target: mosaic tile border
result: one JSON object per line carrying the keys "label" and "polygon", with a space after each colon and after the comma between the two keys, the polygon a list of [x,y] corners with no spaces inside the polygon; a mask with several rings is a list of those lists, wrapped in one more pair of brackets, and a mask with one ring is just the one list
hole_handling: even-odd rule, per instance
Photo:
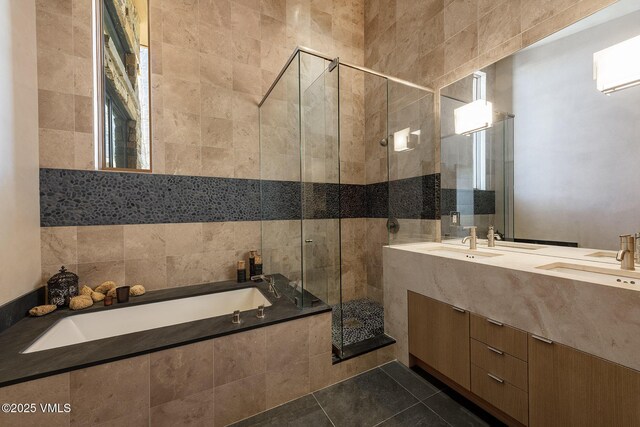
{"label": "mosaic tile border", "polygon": [[457,211],[464,215],[488,215],[496,213],[495,202],[496,195],[495,191],[485,190],[478,190],[444,189],[441,190],[442,203],[441,201],[441,210],[446,215],[453,211]]}
{"label": "mosaic tile border", "polygon": [[368,185],[313,183],[190,176],[56,169],[42,168],[40,172],[40,193],[41,227],[171,223],[275,220],[306,219],[351,218],[387,218],[389,213],[389,201],[392,205],[391,214],[398,218],[439,219],[439,178],[438,174]]}

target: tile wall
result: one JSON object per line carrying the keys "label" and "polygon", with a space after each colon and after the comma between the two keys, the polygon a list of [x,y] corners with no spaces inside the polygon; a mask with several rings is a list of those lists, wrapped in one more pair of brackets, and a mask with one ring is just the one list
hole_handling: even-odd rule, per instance
{"label": "tile wall", "polygon": [[[258,103],[297,44],[338,55],[360,65],[364,62],[364,8],[362,0],[337,1],[294,0],[150,0],[150,22],[152,99],[153,174],[159,174],[260,179]],[[91,284],[107,279],[119,281],[141,280],[149,288],[183,285],[205,281],[234,278],[234,261],[244,256],[248,250],[259,248],[261,232],[259,222],[237,222],[171,224],[162,221],[156,225],[42,227],[42,273],[44,281],[63,263]],[[92,121],[92,0],[36,0],[39,104],[40,168],[95,170]],[[345,151],[345,168],[355,172],[344,174],[343,182],[363,183],[364,164]],[[288,244],[267,256],[284,256],[276,262],[300,265],[300,256]],[[363,91],[356,83],[345,86],[345,96]],[[354,124],[350,146],[361,144],[357,136],[362,134]],[[276,158],[271,164],[274,171],[291,171]],[[288,229],[293,226],[286,221],[271,232],[277,234],[280,228]],[[290,179],[284,174],[273,179]],[[148,243],[153,249],[143,250]]]}
{"label": "tile wall", "polygon": [[[314,316],[131,358],[6,387],[0,389],[0,400],[4,402],[71,403],[71,414],[0,414],[0,424],[19,426],[39,425],[45,423],[49,426],[91,426],[95,425],[170,426],[191,424],[223,426],[315,391],[391,360],[394,347],[387,347],[357,358],[335,365],[331,364],[330,312]],[[283,348],[294,349],[283,353]]]}

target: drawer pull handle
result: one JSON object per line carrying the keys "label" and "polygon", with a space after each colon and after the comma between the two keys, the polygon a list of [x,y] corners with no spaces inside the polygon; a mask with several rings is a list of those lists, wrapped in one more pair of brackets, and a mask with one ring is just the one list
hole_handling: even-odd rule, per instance
{"label": "drawer pull handle", "polygon": [[504,326],[504,324],[495,320],[488,318],[487,317],[487,321],[492,324],[500,327]]}
{"label": "drawer pull handle", "polygon": [[504,380],[490,373],[487,373],[488,376],[499,383],[502,384],[504,383]]}
{"label": "drawer pull handle", "polygon": [[463,309],[455,306],[451,306],[453,310],[454,310],[461,313],[465,313],[467,311]]}
{"label": "drawer pull handle", "polygon": [[497,349],[490,346],[487,346],[487,350],[488,349],[491,351],[500,355],[501,355],[505,354],[501,351]]}
{"label": "drawer pull handle", "polygon": [[553,341],[549,339],[533,334],[532,333],[531,337],[539,341],[543,342],[547,344],[553,344]]}

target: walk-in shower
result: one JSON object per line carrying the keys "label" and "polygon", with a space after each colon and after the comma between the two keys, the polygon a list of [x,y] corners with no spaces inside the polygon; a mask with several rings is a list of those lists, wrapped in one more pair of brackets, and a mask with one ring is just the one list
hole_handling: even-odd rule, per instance
{"label": "walk-in shower", "polygon": [[280,273],[287,278],[286,283],[278,283],[279,288],[300,306],[309,306],[321,300],[333,306],[333,342],[335,356],[343,358],[392,341],[384,335],[382,271],[382,247],[391,241],[434,240],[436,231],[434,200],[437,196],[434,168],[433,93],[429,89],[366,69],[306,48],[296,48],[260,104],[260,145],[262,220],[262,246],[265,273]]}

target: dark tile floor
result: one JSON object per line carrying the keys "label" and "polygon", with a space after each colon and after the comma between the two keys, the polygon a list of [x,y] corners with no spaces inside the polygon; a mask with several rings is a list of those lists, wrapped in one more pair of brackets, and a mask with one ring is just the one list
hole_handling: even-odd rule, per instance
{"label": "dark tile floor", "polygon": [[419,371],[413,371],[396,362],[391,362],[380,367],[303,397],[240,422],[233,426],[349,426],[443,426],[501,426],[501,423],[436,380]]}

